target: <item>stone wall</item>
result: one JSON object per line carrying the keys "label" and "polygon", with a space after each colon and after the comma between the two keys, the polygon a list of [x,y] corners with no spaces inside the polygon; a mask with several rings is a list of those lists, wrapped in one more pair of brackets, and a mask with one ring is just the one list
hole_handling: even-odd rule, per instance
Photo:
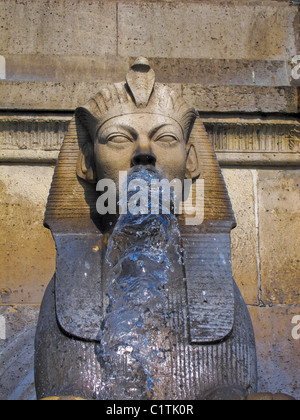
{"label": "stone wall", "polygon": [[232,263],[234,276],[248,305],[254,325],[257,342],[260,391],[286,392],[300,399],[300,341],[292,337],[293,317],[300,314],[299,282],[300,276],[300,223],[299,219],[300,191],[299,151],[300,131],[298,81],[293,72],[292,58],[299,53],[299,12],[297,7],[289,7],[289,1],[218,1],[186,0],[182,1],[80,0],[0,0],[0,227],[0,318],[6,323],[5,336],[0,330],[0,344],[3,350],[0,356],[0,398],[22,399],[34,397],[32,386],[32,361],[8,363],[3,355],[11,353],[11,342],[29,342],[44,291],[55,270],[55,247],[50,232],[43,227],[43,216],[54,167],[64,135],[75,107],[82,104],[107,82],[122,80],[129,66],[138,55],[147,56],[155,68],[158,81],[169,84],[183,94],[186,100],[198,108],[218,156],[239,226],[232,233]]}

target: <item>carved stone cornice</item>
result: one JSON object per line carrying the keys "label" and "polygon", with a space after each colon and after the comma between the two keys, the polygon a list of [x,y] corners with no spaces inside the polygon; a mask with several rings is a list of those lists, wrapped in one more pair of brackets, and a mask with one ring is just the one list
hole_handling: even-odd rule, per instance
{"label": "carved stone cornice", "polygon": [[300,162],[300,124],[298,120],[294,118],[287,119],[255,118],[213,118],[204,119],[204,123],[210,140],[214,147],[221,165],[278,166],[299,166]]}
{"label": "carved stone cornice", "polygon": [[[245,117],[203,116],[202,119],[205,125],[209,138],[215,149],[221,166],[300,166],[300,122],[295,118],[267,118]],[[54,115],[0,115],[0,162],[41,163],[55,164],[60,148],[72,114]]]}
{"label": "carved stone cornice", "polygon": [[61,116],[57,115],[53,116],[48,115],[36,116],[15,115],[13,116],[0,116],[0,161],[5,162],[10,162],[31,163],[35,162],[46,163],[55,163],[71,118],[71,116]]}

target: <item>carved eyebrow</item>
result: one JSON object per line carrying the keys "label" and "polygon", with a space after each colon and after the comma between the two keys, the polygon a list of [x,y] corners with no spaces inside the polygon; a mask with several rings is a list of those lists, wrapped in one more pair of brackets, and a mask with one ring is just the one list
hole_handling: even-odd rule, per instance
{"label": "carved eyebrow", "polygon": [[137,131],[132,127],[128,125],[124,124],[117,124],[116,127],[119,128],[120,128],[126,131],[135,139],[137,139],[138,135]]}

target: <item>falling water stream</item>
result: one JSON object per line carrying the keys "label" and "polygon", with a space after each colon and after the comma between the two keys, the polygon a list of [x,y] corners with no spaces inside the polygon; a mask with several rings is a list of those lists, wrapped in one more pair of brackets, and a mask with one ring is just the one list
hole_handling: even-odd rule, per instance
{"label": "falling water stream", "polygon": [[[149,187],[148,198],[148,214],[138,214],[134,215],[129,212],[125,215],[121,215],[108,242],[106,258],[110,268],[108,278],[108,291],[109,303],[104,321],[99,334],[99,344],[96,348],[96,353],[103,372],[102,382],[99,391],[102,399],[143,399],[150,398],[157,381],[154,374],[154,370],[165,361],[164,346],[162,334],[170,331],[170,309],[168,296],[171,279],[177,264],[181,264],[180,234],[176,216],[171,213],[162,215],[162,201],[160,199],[159,214],[151,214],[150,186],[153,179],[159,179],[156,172],[141,168],[142,169],[129,171],[126,188],[133,179],[143,179]],[[128,195],[128,202],[136,192],[130,191]]]}

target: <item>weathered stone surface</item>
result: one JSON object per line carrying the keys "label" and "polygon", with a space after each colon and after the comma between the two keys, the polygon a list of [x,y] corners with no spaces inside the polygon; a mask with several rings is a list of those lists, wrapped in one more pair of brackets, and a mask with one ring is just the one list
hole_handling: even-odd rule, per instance
{"label": "weathered stone surface", "polygon": [[2,150],[0,153],[0,161],[4,163],[16,163],[23,164],[21,163],[32,164],[51,164],[55,165],[59,155],[59,151],[54,151],[32,150]]}
{"label": "weathered stone surface", "polygon": [[[152,67],[156,69],[156,80],[163,83],[200,83],[204,85],[234,85],[265,86],[289,86],[292,68],[284,61],[257,60],[215,59],[164,58],[156,57],[149,60]],[[119,82],[122,78],[130,63],[134,62],[134,58],[122,57],[114,55],[96,56],[67,56],[47,55],[43,54],[15,54],[6,56],[6,75],[4,79],[11,81],[27,81],[88,82],[101,81]]]}
{"label": "weathered stone surface", "polygon": [[292,308],[286,307],[263,308],[261,307],[249,307],[250,313],[254,326],[257,350],[258,362],[258,391],[275,393],[282,392],[292,396],[297,399],[300,399],[300,385],[299,381],[300,375],[300,364],[299,366],[300,351],[299,340],[293,339],[292,334],[293,325],[292,320],[295,315],[300,315],[300,306]]}
{"label": "weathered stone surface", "polygon": [[[80,104],[84,104],[89,100],[91,95],[95,94],[108,85],[104,82],[81,82],[75,83],[35,82],[14,82],[0,81],[0,109],[9,110],[29,110],[33,111],[37,110],[58,111],[74,111]],[[181,84],[167,84],[175,91],[181,92]]]}
{"label": "weathered stone surface", "polygon": [[[168,84],[172,89],[183,93],[183,98],[190,104],[203,112],[252,112],[281,113],[298,113],[298,103],[297,88],[289,87],[234,86],[204,86],[196,84]],[[47,82],[18,82],[0,81],[0,109],[13,110],[62,110],[67,111],[74,110],[79,104],[83,104],[87,102],[91,94],[95,94],[107,84],[103,82],[96,82],[92,83],[86,82],[63,83]]]}
{"label": "weathered stone surface", "polygon": [[[41,54],[18,54],[6,56],[6,80],[13,81],[44,81],[67,82],[85,82],[104,81],[119,82],[128,68],[128,58],[113,55],[97,56],[89,56],[83,55],[79,56],[65,55],[46,55],[46,50]],[[273,65],[276,80],[281,80],[284,85],[282,63]]]}
{"label": "weathered stone surface", "polygon": [[273,167],[299,167],[299,154],[280,152],[282,153],[266,152],[247,152],[217,152],[218,160],[221,166],[226,167],[235,166],[252,168],[255,167]]}
{"label": "weathered stone surface", "polygon": [[253,179],[251,170],[243,169],[236,170],[232,169],[223,169],[222,171],[230,197],[237,222],[237,227],[232,231],[231,236],[232,264],[233,276],[247,304],[258,304],[257,268],[256,241],[255,211]]}
{"label": "weathered stone surface", "polygon": [[[1,40],[0,49],[4,55],[19,54],[43,54],[64,55],[92,55],[119,54],[123,56],[138,56],[142,54],[154,57],[160,57],[266,59],[289,59],[295,52],[295,39],[293,27],[298,8],[290,8],[287,2],[228,2],[222,5],[218,2],[146,1],[135,2],[129,1],[101,1],[79,2],[74,0],[54,1],[30,1],[24,4],[14,0],[1,0]],[[8,25],[13,21],[15,25]]]}
{"label": "weathered stone surface", "polygon": [[203,85],[228,85],[269,86],[290,86],[290,74],[291,70],[285,61],[255,60],[221,59],[203,58],[199,59],[187,58],[162,58],[158,57],[149,60],[152,65],[156,70],[157,80],[166,83],[170,82],[175,83],[200,83]]}
{"label": "weathered stone surface", "polygon": [[175,2],[120,2],[118,10],[118,50],[120,55],[127,56],[138,56],[142,54],[151,57],[217,58],[262,59],[289,59],[291,55],[295,54],[295,39],[293,25],[297,12],[297,8],[291,8],[287,4],[275,2],[257,3],[254,8],[252,2],[205,2],[197,3]]}
{"label": "weathered stone surface", "polygon": [[49,0],[36,1],[32,0],[21,2],[17,0],[1,0],[0,5],[1,14],[0,21],[0,50],[2,55],[19,54],[36,54],[71,55],[102,55],[116,53],[116,2],[99,1],[81,2],[77,0],[65,0],[61,1]]}
{"label": "weathered stone surface", "polygon": [[0,224],[1,228],[0,249],[0,303],[40,303],[43,293],[55,270],[55,247],[50,232],[43,227],[43,218],[53,172],[53,168],[44,166],[0,166],[0,195],[1,199],[0,206],[1,217]]}
{"label": "weathered stone surface", "polygon": [[262,299],[265,304],[290,304],[299,305],[300,295],[299,281],[300,277],[300,261],[299,257],[300,241],[300,220],[299,216],[300,200],[300,170],[259,170],[258,175],[259,229],[261,264],[262,294]]}
{"label": "weathered stone surface", "polygon": [[0,306],[0,315],[5,320],[6,334],[5,340],[0,340],[0,400],[35,400],[36,396],[34,384],[34,371],[33,367],[34,361],[34,337],[39,310],[39,306],[12,306],[8,305],[4,306]]}
{"label": "weathered stone surface", "polygon": [[80,82],[76,83],[34,82],[10,82],[0,81],[0,91],[3,103],[0,102],[0,108],[8,110],[12,109],[43,110],[70,110],[74,111],[78,104],[83,104],[87,102],[92,92],[97,92],[103,87],[103,83],[99,82],[89,83]]}
{"label": "weathered stone surface", "polygon": [[0,77],[9,80],[72,82],[101,80],[118,81],[131,60],[140,55],[151,57],[157,71],[158,81],[170,83],[182,83],[187,81],[204,85],[232,85],[287,86],[292,82],[290,60],[297,52],[298,26],[297,8],[291,8],[286,1],[227,1],[221,4],[217,1],[146,1],[98,1],[92,0],[88,3],[74,0],[42,1],[31,0],[25,4],[16,0],[1,0],[0,35],[0,52],[6,62],[6,70]]}
{"label": "weathered stone surface", "polygon": [[189,84],[183,85],[183,95],[186,101],[192,104],[201,112],[256,112],[279,113],[298,113],[298,102],[297,89],[289,87],[283,88],[258,87],[242,86],[204,86]]}

